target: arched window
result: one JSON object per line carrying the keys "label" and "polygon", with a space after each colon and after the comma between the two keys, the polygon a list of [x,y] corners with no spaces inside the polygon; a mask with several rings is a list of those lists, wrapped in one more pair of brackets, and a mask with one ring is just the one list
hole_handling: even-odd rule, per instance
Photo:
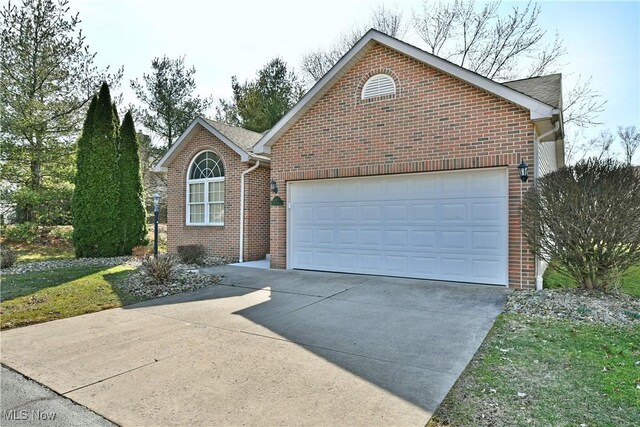
{"label": "arched window", "polygon": [[208,151],[199,154],[192,162],[188,172],[187,181],[187,205],[186,220],[188,225],[223,225],[224,221],[224,183],[225,177],[224,166],[219,156],[212,152]]}
{"label": "arched window", "polygon": [[363,100],[382,96],[392,95],[396,95],[396,87],[394,79],[387,74],[376,74],[368,79],[363,86],[361,97]]}

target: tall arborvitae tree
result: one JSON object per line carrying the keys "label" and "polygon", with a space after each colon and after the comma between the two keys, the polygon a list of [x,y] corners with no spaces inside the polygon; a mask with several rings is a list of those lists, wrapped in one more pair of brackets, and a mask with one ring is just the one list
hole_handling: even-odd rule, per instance
{"label": "tall arborvitae tree", "polygon": [[124,117],[120,131],[119,160],[118,170],[120,177],[120,201],[119,205],[121,210],[120,218],[121,222],[122,242],[121,250],[123,254],[129,255],[134,246],[144,244],[146,237],[146,212],[144,204],[143,188],[139,154],[139,144],[132,115],[129,110]]}
{"label": "tall arborvitae tree", "polygon": [[[121,123],[120,122],[117,107],[114,101],[112,104],[113,115],[114,117],[114,121],[117,127],[119,128]],[[118,143],[119,145],[119,142]]]}
{"label": "tall arborvitae tree", "polygon": [[83,127],[82,133],[77,144],[77,152],[76,159],[77,169],[75,187],[72,200],[72,209],[73,239],[77,258],[85,255],[91,246],[92,239],[86,239],[92,235],[89,210],[93,208],[89,199],[89,192],[87,184],[91,178],[89,174],[90,170],[87,166],[88,158],[91,151],[91,145],[93,134],[94,119],[98,97],[94,95],[89,106]]}
{"label": "tall arborvitae tree", "polygon": [[[74,234],[74,241],[77,257],[118,256],[121,239],[119,199],[119,178],[117,149],[118,133],[117,120],[115,116],[108,85],[104,82],[97,99],[90,138],[80,138],[79,156],[76,186],[81,188],[76,190],[77,198],[74,202],[74,225],[79,224],[79,229]],[[87,124],[92,118],[87,116]]]}

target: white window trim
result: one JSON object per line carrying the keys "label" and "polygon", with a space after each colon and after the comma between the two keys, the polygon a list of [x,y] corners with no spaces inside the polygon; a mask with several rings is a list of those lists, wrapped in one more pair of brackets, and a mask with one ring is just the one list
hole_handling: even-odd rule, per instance
{"label": "white window trim", "polygon": [[[397,87],[395,81],[391,75],[384,73],[378,73],[368,78],[362,87],[361,94],[361,100],[366,100],[375,99],[383,97],[389,97],[397,95]],[[391,82],[393,88],[393,92],[386,93],[370,96],[365,96],[365,93],[369,86],[373,84],[374,79],[378,79],[383,78]]]}
{"label": "white window trim", "polygon": [[[222,222],[209,222],[209,208],[211,204],[223,204],[223,214],[226,197],[226,184],[222,201],[209,201],[209,184],[216,182],[225,182],[225,176],[220,177],[196,179],[190,179],[189,176],[194,162],[203,152],[212,152],[222,160],[222,158],[216,153],[210,150],[205,150],[198,153],[194,156],[187,169],[186,178],[185,205],[185,224],[188,226],[224,226],[224,218]],[[197,184],[202,182],[204,185],[204,201],[201,203],[190,203],[190,184]],[[191,222],[190,217],[190,205],[200,205],[204,203],[204,222]]]}

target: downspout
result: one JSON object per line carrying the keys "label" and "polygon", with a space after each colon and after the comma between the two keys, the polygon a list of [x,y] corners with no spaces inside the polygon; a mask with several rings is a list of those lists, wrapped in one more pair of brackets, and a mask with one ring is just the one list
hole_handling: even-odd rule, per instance
{"label": "downspout", "polygon": [[240,226],[239,259],[239,263],[243,262],[244,240],[244,205],[245,183],[245,175],[258,168],[260,164],[260,161],[257,161],[255,165],[241,173],[241,180],[240,203]]}
{"label": "downspout", "polygon": [[[551,134],[559,131],[560,127],[560,120],[556,120],[554,128],[546,132],[541,135],[534,138],[534,162],[535,166],[534,171],[534,183],[540,176],[540,168],[539,153],[540,143],[542,139]],[[543,289],[543,275],[546,268],[546,262],[536,255],[535,260],[536,273],[535,284],[535,289],[539,291]]]}

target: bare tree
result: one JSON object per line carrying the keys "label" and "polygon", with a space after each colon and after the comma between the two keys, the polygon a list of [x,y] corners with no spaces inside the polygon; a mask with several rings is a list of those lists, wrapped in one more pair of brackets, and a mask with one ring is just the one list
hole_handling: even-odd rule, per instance
{"label": "bare tree", "polygon": [[[497,1],[490,2],[478,7],[475,0],[459,0],[452,3],[441,1],[437,3],[425,1],[421,12],[414,15],[414,28],[426,45],[429,52],[494,80],[501,81],[522,77],[531,77],[556,72],[559,67],[559,60],[566,52],[562,45],[562,41],[556,33],[551,44],[543,44],[543,39],[547,32],[538,25],[540,5],[529,3],[522,8],[514,7],[508,16],[500,16],[498,12],[501,2]],[[528,64],[528,69],[523,68]]]}
{"label": "bare tree", "polygon": [[631,164],[635,152],[640,145],[640,133],[636,127],[637,126],[627,126],[629,127],[618,126],[618,130],[617,133],[620,139],[624,152],[625,160],[627,164]]}
{"label": "bare tree", "polygon": [[[371,23],[371,27],[393,37],[402,39],[406,34],[408,26],[404,19],[402,12],[396,6],[390,9],[384,5],[380,5],[372,9],[370,19]],[[365,32],[370,28],[364,28]]]}
{"label": "bare tree", "polygon": [[591,77],[585,80],[580,76],[573,88],[564,94],[563,105],[563,116],[565,125],[574,125],[580,128],[586,128],[603,124],[597,120],[599,114],[603,112],[607,101],[603,99],[601,94],[596,91],[591,85]]}
{"label": "bare tree", "polygon": [[[557,72],[559,60],[566,51],[562,46],[562,42],[557,33],[551,44],[542,45],[546,32],[537,23],[540,11],[540,5],[529,3],[523,8],[514,7],[508,16],[499,16],[498,11],[501,3],[497,1],[490,2],[478,7],[475,0],[461,0],[450,3],[425,1],[421,12],[414,15],[414,28],[426,45],[430,53],[447,59],[457,64],[494,80],[502,81],[524,76],[530,77]],[[523,68],[524,62],[529,64],[528,71]]]}
{"label": "bare tree", "polygon": [[608,130],[602,130],[598,136],[590,140],[589,147],[591,150],[595,151],[596,155],[595,157],[599,160],[608,159],[615,157],[615,155],[612,150],[615,140],[615,136]]}
{"label": "bare tree", "polygon": [[396,38],[401,38],[405,36],[408,28],[402,13],[397,7],[391,8],[381,5],[371,10],[368,22],[363,25],[356,25],[348,31],[344,33],[327,49],[319,49],[310,52],[304,55],[301,62],[301,67],[305,83],[310,86],[325,75],[336,62],[371,28],[375,29]]}

